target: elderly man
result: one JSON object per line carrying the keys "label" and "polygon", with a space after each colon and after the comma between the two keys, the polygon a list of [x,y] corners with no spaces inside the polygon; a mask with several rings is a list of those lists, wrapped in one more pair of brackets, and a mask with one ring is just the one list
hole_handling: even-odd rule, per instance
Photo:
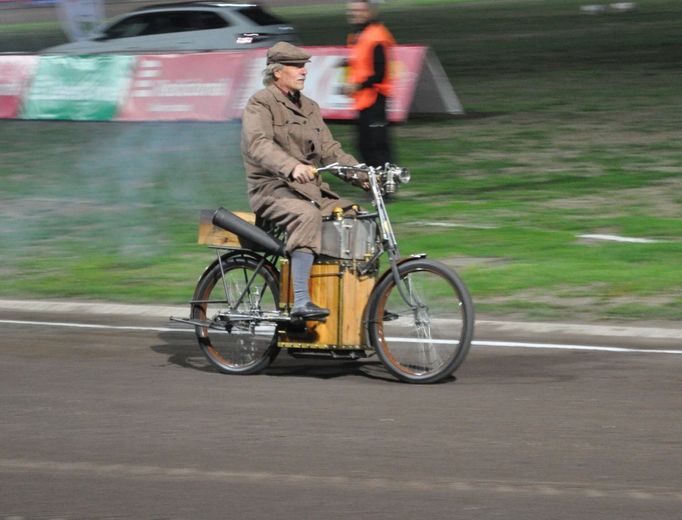
{"label": "elderly man", "polygon": [[339,197],[316,173],[316,166],[337,162],[343,165],[356,165],[359,161],[343,151],[340,144],[334,140],[322,117],[317,103],[301,94],[307,74],[306,65],[310,60],[310,54],[288,43],[280,42],[269,49],[263,83],[267,87],[252,95],[243,112],[241,148],[247,175],[249,203],[256,214],[284,228],[287,233],[286,250],[290,257],[294,290],[294,305],[291,313],[292,317],[309,320],[321,319],[328,315],[330,311],[314,304],[310,299],[308,284],[314,256],[320,253],[322,217],[332,214],[333,209],[339,207],[346,211],[353,207],[353,202]]}

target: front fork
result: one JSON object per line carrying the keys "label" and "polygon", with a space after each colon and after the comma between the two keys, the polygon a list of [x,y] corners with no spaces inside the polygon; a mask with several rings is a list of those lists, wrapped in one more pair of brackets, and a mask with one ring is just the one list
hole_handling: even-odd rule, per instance
{"label": "front fork", "polygon": [[393,276],[394,282],[403,300],[414,314],[415,324],[418,327],[430,328],[429,310],[427,305],[423,303],[413,287],[412,281],[409,276],[402,278],[400,276],[398,264],[394,259],[390,259],[391,265],[391,275]]}

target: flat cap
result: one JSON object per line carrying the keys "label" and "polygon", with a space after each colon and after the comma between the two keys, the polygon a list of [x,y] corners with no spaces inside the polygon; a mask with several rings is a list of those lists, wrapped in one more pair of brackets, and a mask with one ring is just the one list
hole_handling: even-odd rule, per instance
{"label": "flat cap", "polygon": [[278,63],[287,65],[288,64],[296,64],[310,62],[311,55],[299,48],[287,42],[278,42],[267,50],[267,64]]}

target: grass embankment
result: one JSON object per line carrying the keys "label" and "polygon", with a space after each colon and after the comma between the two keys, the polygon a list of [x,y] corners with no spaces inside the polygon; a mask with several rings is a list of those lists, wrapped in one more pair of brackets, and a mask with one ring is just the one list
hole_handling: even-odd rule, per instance
{"label": "grass embankment", "polygon": [[[399,41],[433,46],[469,115],[458,119],[415,119],[394,129],[400,162],[413,170],[413,181],[389,207],[404,254],[423,250],[457,268],[472,291],[479,312],[489,315],[531,319],[643,319],[676,320],[682,317],[682,219],[682,147],[678,137],[682,115],[680,96],[682,50],[677,23],[682,12],[678,1],[642,1],[637,12],[581,16],[578,1],[509,1],[384,6],[383,15]],[[121,124],[50,122],[0,122],[3,146],[0,155],[0,248],[2,252],[0,295],[7,297],[65,297],[136,301],[185,302],[210,253],[194,243],[199,208],[222,205],[245,210],[243,171],[238,153],[238,124]],[[307,44],[340,44],[346,31],[342,8],[281,10],[296,24]],[[620,243],[579,238],[585,234],[608,234],[656,240],[651,243]],[[348,125],[333,125],[333,133],[351,149],[353,129]]]}

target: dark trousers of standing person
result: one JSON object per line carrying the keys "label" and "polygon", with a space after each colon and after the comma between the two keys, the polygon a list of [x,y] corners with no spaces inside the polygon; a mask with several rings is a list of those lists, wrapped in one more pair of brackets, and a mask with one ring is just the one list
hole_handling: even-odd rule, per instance
{"label": "dark trousers of standing person", "polygon": [[389,125],[386,115],[386,97],[378,93],[376,102],[371,106],[363,110],[359,111],[359,116],[357,121],[358,131],[357,137],[358,139],[357,144],[364,163],[370,166],[383,166],[386,162],[393,163],[389,132]]}

